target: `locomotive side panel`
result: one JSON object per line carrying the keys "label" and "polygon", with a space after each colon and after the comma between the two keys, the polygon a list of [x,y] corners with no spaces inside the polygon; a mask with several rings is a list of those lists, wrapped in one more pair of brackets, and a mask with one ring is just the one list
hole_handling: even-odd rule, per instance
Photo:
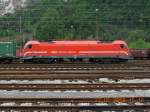
{"label": "locomotive side panel", "polygon": [[32,57],[41,58],[128,58],[129,54],[127,45],[123,42],[122,41],[118,41],[110,43],[105,43],[97,41],[62,41],[64,42],[58,41],[54,41],[50,43],[46,42],[29,42],[26,46],[25,44],[24,51],[24,57]]}

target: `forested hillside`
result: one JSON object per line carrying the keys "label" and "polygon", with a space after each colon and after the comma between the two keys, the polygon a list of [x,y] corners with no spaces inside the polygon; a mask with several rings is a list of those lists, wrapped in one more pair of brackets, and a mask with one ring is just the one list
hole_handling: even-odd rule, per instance
{"label": "forested hillside", "polygon": [[28,0],[28,5],[24,8],[19,8],[12,14],[7,14],[0,18],[0,37],[5,38],[3,37],[8,37],[12,39],[17,39],[22,37],[25,39],[33,38],[42,40],[63,39],[90,39],[109,40],[113,40],[117,38],[121,38],[129,42],[131,47],[135,48],[138,47],[150,47],[149,43],[150,39],[150,0]]}

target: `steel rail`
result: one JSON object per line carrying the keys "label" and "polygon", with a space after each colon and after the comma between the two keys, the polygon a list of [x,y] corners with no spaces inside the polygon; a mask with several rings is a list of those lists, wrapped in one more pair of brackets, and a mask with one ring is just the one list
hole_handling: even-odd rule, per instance
{"label": "steel rail", "polygon": [[0,75],[5,74],[19,75],[20,74],[38,74],[36,75],[41,74],[39,75],[44,74],[150,74],[150,70],[141,70],[143,71],[139,70],[108,70],[110,71],[106,70],[88,70],[90,71],[84,70],[80,70],[76,71],[72,70],[67,71],[69,70],[64,71],[60,70],[41,70],[43,71],[39,70],[33,70],[35,71],[31,70],[28,70],[24,71],[20,70],[16,71],[13,70],[9,71],[4,70],[2,71],[1,69],[0,74]]}
{"label": "steel rail", "polygon": [[84,67],[82,66],[87,67],[91,67],[95,66],[104,67],[114,67],[112,66],[117,67],[138,67],[136,66],[143,67],[150,67],[150,64],[145,63],[141,64],[135,64],[137,63],[133,64],[130,63],[126,64],[84,64],[80,63],[82,64],[34,64],[36,65],[32,64],[23,64],[15,65],[17,64],[13,65],[2,65],[2,67],[13,67],[11,66],[18,67],[30,67],[28,66],[35,67]]}
{"label": "steel rail", "polygon": [[72,70],[76,70],[74,71],[81,70],[149,70],[150,68],[144,67],[146,68],[142,67],[105,67],[107,68],[103,67],[93,67],[95,66],[91,67],[86,67],[82,66],[84,67],[0,67],[0,70],[3,71],[5,70],[10,71],[16,71],[23,70],[21,71],[32,70],[32,71],[39,70],[63,70],[61,71],[69,70],[67,71]]}
{"label": "steel rail", "polygon": [[7,80],[22,80],[20,79],[27,80],[33,80],[37,79],[40,80],[38,79],[42,80],[45,79],[54,80],[58,79],[59,80],[80,79],[97,79],[101,78],[118,79],[150,79],[150,72],[145,72],[147,71],[143,72],[142,71],[140,72],[113,72],[112,74],[112,72],[91,73],[68,73],[70,72],[62,73],[64,72],[60,73],[46,73],[42,72],[38,73],[37,71],[37,73],[27,72],[20,72],[22,73],[18,72],[19,73],[15,72],[15,73],[11,71],[8,73],[6,72],[0,73],[0,79]]}
{"label": "steel rail", "polygon": [[107,67],[117,66],[115,67],[124,66],[130,67],[129,66],[131,67],[132,66],[146,67],[150,67],[150,62],[148,61],[147,63],[146,61],[141,63],[133,62],[120,63],[114,64],[116,63],[109,64],[105,64],[91,63],[65,63],[67,64],[62,63],[58,64],[60,63],[52,64],[0,64],[0,67],[13,67],[11,66],[16,67],[31,67],[29,66],[34,67],[78,67],[76,66],[80,67],[84,66],[89,67],[96,66],[105,67],[109,66]]}
{"label": "steel rail", "polygon": [[145,110],[150,109],[150,105],[119,105],[117,106],[0,106],[0,110],[3,111],[11,111],[9,110],[13,111],[11,110],[20,111],[29,111],[27,112],[36,111],[47,111],[51,112],[58,111],[72,112],[83,111],[89,111],[87,110],[95,111],[99,111],[102,110],[100,111],[104,110],[102,111],[106,110],[104,111],[108,110],[107,111],[121,110],[119,111],[124,110],[143,110],[141,111]]}
{"label": "steel rail", "polygon": [[138,83],[120,83],[116,84],[0,84],[0,90],[52,90],[50,91],[55,90],[121,90],[125,89],[132,90],[138,89],[143,90],[150,89],[150,83],[140,83],[142,84]]}
{"label": "steel rail", "polygon": [[12,67],[10,66],[19,67],[21,66],[22,67],[29,67],[29,65],[34,67],[35,65],[35,67],[38,66],[36,67],[41,66],[48,66],[46,67],[50,66],[48,67],[55,66],[117,66],[122,65],[120,66],[131,65],[138,65],[136,64],[141,65],[139,64],[144,65],[150,65],[150,61],[148,62],[146,62],[146,61],[141,63],[137,62],[132,62],[118,63],[109,63],[111,64],[107,63],[60,63],[46,64],[31,64],[33,63],[29,64],[23,64],[25,63],[17,64],[0,64],[1,65],[5,67]]}
{"label": "steel rail", "polygon": [[0,103],[3,103],[14,102],[18,104],[21,103],[32,103],[36,104],[37,102],[41,102],[53,104],[62,103],[70,103],[74,104],[83,103],[127,103],[131,104],[138,103],[150,103],[150,97],[105,97],[107,98],[103,97],[99,98],[100,97],[94,98],[37,98],[39,97],[33,98],[26,98],[28,97],[23,98],[25,97],[21,98],[16,97],[10,98],[6,98],[2,97],[1,99],[0,97]]}

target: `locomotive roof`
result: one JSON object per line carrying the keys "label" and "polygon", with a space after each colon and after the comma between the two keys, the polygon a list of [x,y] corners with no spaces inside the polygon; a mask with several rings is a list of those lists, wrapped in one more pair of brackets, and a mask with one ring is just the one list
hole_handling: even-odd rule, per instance
{"label": "locomotive roof", "polygon": [[97,44],[98,41],[52,41],[56,44]]}
{"label": "locomotive roof", "polygon": [[57,44],[94,44],[107,43],[120,44],[126,44],[124,41],[120,40],[116,40],[112,42],[96,41],[92,40],[94,41],[84,40],[82,41],[55,41],[45,42],[33,41],[29,41],[24,45],[26,46],[30,44],[48,44],[52,43]]}

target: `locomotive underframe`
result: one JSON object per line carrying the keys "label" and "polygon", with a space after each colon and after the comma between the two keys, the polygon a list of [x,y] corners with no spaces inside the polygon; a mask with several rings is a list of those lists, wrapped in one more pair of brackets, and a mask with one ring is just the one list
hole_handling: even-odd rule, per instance
{"label": "locomotive underframe", "polygon": [[24,57],[21,59],[25,62],[29,62],[38,63],[38,62],[49,63],[62,62],[66,61],[75,62],[122,62],[127,61],[130,59],[127,57],[106,57],[94,56],[90,57],[92,56],[88,57],[79,56],[69,57],[71,56],[65,57],[67,56],[63,57],[51,56],[53,57]]}

